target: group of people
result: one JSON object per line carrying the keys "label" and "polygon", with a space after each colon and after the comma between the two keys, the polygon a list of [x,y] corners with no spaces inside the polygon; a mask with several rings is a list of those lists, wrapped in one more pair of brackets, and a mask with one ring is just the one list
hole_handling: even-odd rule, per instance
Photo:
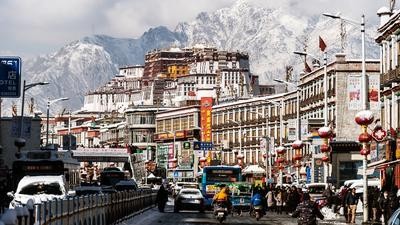
{"label": "group of people", "polygon": [[[398,190],[397,187],[393,187],[390,191],[385,190],[381,190],[377,187],[368,187],[368,209],[369,221],[374,222],[382,222],[382,218],[385,225],[393,213],[399,206],[399,198],[397,195]],[[336,199],[340,202],[344,212],[343,213],[345,217],[347,222],[351,223],[355,223],[355,213],[358,202],[362,200],[361,193],[357,194],[355,188],[351,188],[345,185],[342,190],[336,195]],[[335,211],[337,208],[334,208]]]}

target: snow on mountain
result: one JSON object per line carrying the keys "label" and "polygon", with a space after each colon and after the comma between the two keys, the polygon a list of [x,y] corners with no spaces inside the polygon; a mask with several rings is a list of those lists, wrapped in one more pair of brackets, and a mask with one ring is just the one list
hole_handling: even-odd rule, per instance
{"label": "snow on mountain", "polygon": [[[201,12],[194,21],[179,23],[173,32],[165,27],[158,27],[150,29],[137,39],[115,38],[104,35],[97,35],[74,41],[52,54],[25,61],[23,65],[23,77],[28,83],[42,81],[47,81],[52,83],[46,87],[36,87],[27,91],[27,99],[31,96],[35,98],[39,108],[45,109],[47,98],[53,99],[61,97],[69,97],[70,101],[60,102],[51,107],[52,113],[57,113],[63,108],[75,110],[83,106],[83,94],[95,89],[105,83],[117,73],[118,67],[126,65],[143,64],[145,52],[157,48],[164,48],[172,46],[192,46],[196,44],[204,44],[227,50],[249,52],[252,72],[260,75],[261,82],[265,83],[277,77],[283,77],[285,65],[297,65],[297,74],[302,63],[298,56],[294,55],[293,51],[303,49],[306,43],[307,51],[318,57],[323,58],[318,48],[318,36],[323,37],[328,46],[328,59],[333,59],[335,53],[340,51],[340,26],[338,21],[317,15],[310,18],[301,17],[289,14],[289,10],[282,8],[264,8],[255,5],[246,0],[239,0],[229,8],[223,8],[211,13]],[[359,27],[347,24],[347,46],[345,52],[350,57],[359,58],[361,46]],[[368,58],[378,58],[379,54],[378,47],[373,40],[376,28],[367,27],[366,43],[367,49],[366,54]],[[10,100],[5,106],[5,114],[11,114]],[[18,103],[18,111],[21,111]]]}

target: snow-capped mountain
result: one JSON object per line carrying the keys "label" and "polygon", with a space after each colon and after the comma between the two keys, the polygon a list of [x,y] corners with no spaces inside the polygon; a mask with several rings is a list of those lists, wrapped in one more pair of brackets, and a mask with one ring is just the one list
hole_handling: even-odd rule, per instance
{"label": "snow-capped mountain", "polygon": [[[322,37],[327,44],[329,59],[333,59],[335,53],[340,51],[340,25],[338,21],[319,16],[307,17],[301,17],[289,14],[285,8],[262,8],[252,4],[245,0],[239,0],[230,7],[221,9],[211,13],[201,12],[194,21],[179,23],[173,32],[165,27],[157,27],[149,30],[137,39],[124,39],[101,35],[87,37],[72,42],[53,54],[44,56],[40,56],[32,60],[27,60],[23,65],[23,78],[29,82],[47,81],[52,83],[46,87],[32,88],[26,96],[34,96],[39,108],[45,108],[47,98],[53,99],[61,97],[70,97],[69,101],[57,103],[52,109],[52,113],[59,112],[62,107],[75,110],[83,106],[83,94],[95,89],[105,83],[116,74],[118,67],[125,65],[143,64],[145,52],[157,48],[192,46],[196,44],[204,44],[227,50],[235,51],[236,50],[249,53],[252,72],[260,75],[261,83],[265,83],[276,77],[283,77],[285,65],[302,65],[302,60],[292,52],[296,50],[302,50],[306,47],[307,51],[318,57],[323,58],[318,48],[318,36]],[[358,59],[361,51],[361,36],[358,27],[347,24],[347,46],[344,52],[350,57]],[[368,58],[378,58],[379,54],[378,47],[373,40],[376,28],[367,27],[366,42],[367,49],[366,54]],[[8,102],[4,114],[10,114],[10,106]]]}

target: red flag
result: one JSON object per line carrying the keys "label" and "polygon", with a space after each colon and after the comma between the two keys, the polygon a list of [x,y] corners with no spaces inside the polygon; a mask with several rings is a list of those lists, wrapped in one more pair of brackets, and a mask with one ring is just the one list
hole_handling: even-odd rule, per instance
{"label": "red flag", "polygon": [[390,134],[392,137],[396,137],[397,135],[397,134],[396,130],[392,127],[390,127]]}
{"label": "red flag", "polygon": [[305,62],[305,71],[306,73],[310,73],[312,70],[309,66],[307,62]]}
{"label": "red flag", "polygon": [[319,48],[320,48],[322,52],[324,52],[326,47],[327,47],[325,43],[321,37],[319,35]]}

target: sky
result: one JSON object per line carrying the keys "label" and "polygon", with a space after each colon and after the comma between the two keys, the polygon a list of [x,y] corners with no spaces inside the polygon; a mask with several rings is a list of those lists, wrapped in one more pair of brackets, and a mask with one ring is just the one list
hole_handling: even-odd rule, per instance
{"label": "sky", "polygon": [[[230,7],[237,0],[0,0],[0,25],[3,29],[0,40],[0,55],[16,55],[26,57],[31,57],[41,54],[53,53],[68,43],[86,36],[96,34],[103,34],[115,37],[130,38],[138,38],[151,27],[166,26],[172,30],[180,22],[189,22],[195,19],[200,12],[212,12],[225,7]],[[366,14],[366,24],[378,24],[378,19],[376,12],[380,7],[389,5],[389,0],[238,0],[247,1],[258,6],[271,8],[282,7],[294,14],[303,16],[318,15],[324,12],[340,12],[344,16],[359,21],[362,14]]]}

